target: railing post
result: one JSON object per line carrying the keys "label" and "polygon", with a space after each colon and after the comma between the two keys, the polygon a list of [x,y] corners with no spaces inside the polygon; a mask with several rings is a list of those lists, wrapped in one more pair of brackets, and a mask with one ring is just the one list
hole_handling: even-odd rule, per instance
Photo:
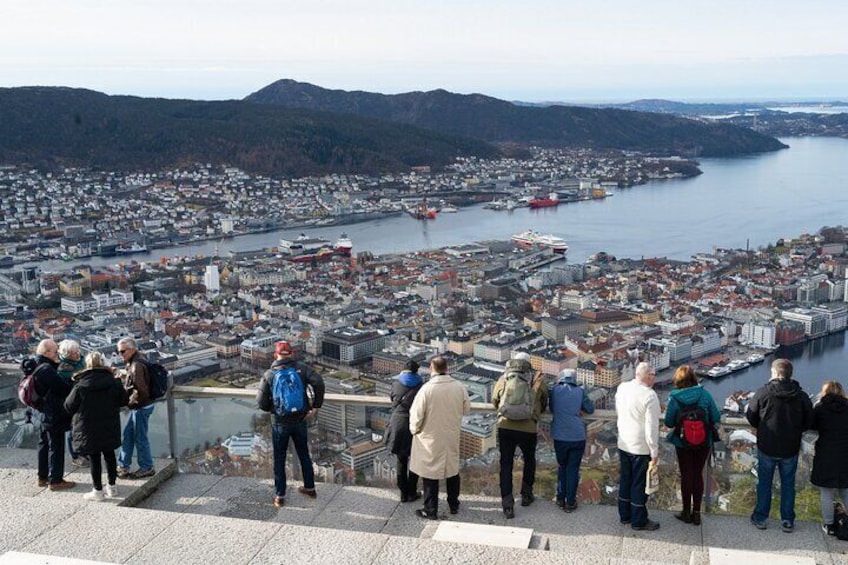
{"label": "railing post", "polygon": [[175,401],[173,391],[173,374],[169,373],[168,376],[168,385],[166,393],[166,402],[168,429],[170,458],[176,460],[177,443],[176,424],[176,414]]}

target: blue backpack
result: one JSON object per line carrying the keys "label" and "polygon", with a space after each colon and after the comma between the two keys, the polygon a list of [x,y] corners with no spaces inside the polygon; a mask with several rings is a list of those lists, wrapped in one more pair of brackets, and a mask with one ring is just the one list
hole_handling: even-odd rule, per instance
{"label": "blue backpack", "polygon": [[291,366],[275,370],[272,392],[274,411],[277,416],[283,416],[307,411],[306,410],[306,393],[303,381],[299,373],[295,367]]}

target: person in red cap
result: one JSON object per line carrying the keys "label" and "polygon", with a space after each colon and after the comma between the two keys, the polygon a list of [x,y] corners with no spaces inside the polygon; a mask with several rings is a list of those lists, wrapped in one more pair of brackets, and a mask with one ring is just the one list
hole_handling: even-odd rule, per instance
{"label": "person in red cap", "polygon": [[[287,341],[280,341],[275,344],[275,360],[269,369],[263,375],[257,395],[257,402],[260,409],[273,414],[272,431],[272,439],[274,458],[275,495],[272,503],[277,507],[283,507],[286,493],[286,484],[285,461],[289,440],[293,441],[303,475],[303,484],[297,491],[311,498],[316,498],[313,467],[308,447],[306,418],[317,412],[323,402],[325,387],[321,376],[304,363],[295,360],[292,347]],[[312,388],[312,397],[311,404],[307,391],[308,386]]]}

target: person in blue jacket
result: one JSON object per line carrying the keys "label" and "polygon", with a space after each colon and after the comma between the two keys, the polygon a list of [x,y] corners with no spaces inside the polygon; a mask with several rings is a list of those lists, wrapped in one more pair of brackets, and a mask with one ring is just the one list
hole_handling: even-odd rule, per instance
{"label": "person in blue jacket", "polygon": [[577,507],[576,495],[579,482],[579,470],[586,444],[586,428],[580,413],[591,414],[596,408],[583,387],[576,383],[576,373],[574,369],[562,369],[558,382],[549,390],[549,404],[553,417],[551,429],[558,466],[556,504],[566,512],[573,512]]}
{"label": "person in blue jacket", "polygon": [[[675,446],[681,478],[681,486],[683,509],[674,517],[684,522],[700,525],[701,521],[700,512],[704,489],[703,470],[711,449],[715,426],[720,423],[721,415],[710,393],[703,389],[691,367],[683,364],[676,371],[673,378],[674,389],[670,394],[663,424],[670,429],[666,439]],[[682,406],[696,404],[701,408],[708,419],[704,443],[696,446],[685,445],[680,436],[678,425],[678,415]]]}

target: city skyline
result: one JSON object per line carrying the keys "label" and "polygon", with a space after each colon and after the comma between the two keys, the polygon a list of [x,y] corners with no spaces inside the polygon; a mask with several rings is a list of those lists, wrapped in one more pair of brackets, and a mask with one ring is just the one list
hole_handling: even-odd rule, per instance
{"label": "city skyline", "polygon": [[409,2],[374,0],[362,5],[331,0],[302,4],[289,1],[248,0],[244,1],[148,0],[122,5],[92,0],[64,3],[55,0],[11,1],[0,24],[0,86],[70,86],[117,94],[172,98],[215,99],[241,98],[277,80],[287,77],[328,88],[393,93],[442,88],[459,93],[478,92],[513,101],[627,101],[642,98],[662,98],[689,101],[753,100],[834,100],[848,98],[848,80],[837,71],[848,64],[848,41],[839,26],[848,16],[848,5],[829,1],[806,5],[790,1],[734,3],[725,0],[685,7],[663,0],[635,4],[617,0],[579,6],[536,0],[521,3],[472,0],[430,2],[426,8]]}

